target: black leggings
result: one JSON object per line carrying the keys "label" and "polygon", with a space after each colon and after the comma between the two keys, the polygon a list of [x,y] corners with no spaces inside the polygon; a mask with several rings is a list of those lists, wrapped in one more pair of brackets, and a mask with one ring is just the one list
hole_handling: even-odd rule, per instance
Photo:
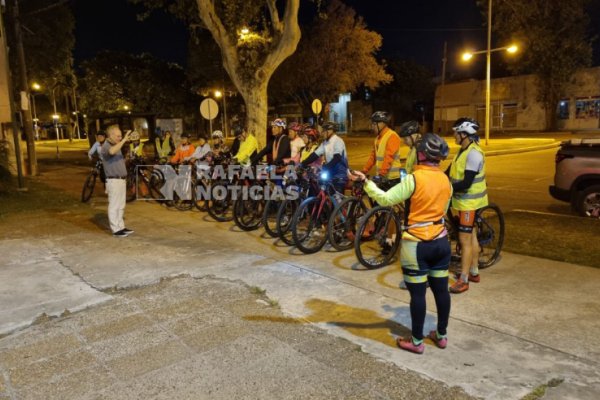
{"label": "black leggings", "polygon": [[[418,340],[423,340],[423,330],[426,313],[426,283],[414,283],[406,282],[406,284],[411,296],[410,308],[412,324],[412,336]],[[434,295],[438,315],[437,330],[440,335],[446,335],[450,310],[450,295],[448,289],[448,277],[436,278],[428,276],[428,281],[431,289]]]}

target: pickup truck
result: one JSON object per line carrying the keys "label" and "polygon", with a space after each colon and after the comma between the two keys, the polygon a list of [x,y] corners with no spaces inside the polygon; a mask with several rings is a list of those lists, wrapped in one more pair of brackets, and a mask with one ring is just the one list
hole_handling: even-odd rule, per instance
{"label": "pickup truck", "polygon": [[600,138],[592,139],[573,139],[562,142],[560,147],[555,157],[555,169],[554,184],[549,187],[550,195],[556,199],[570,203],[573,210],[584,216],[600,218]]}

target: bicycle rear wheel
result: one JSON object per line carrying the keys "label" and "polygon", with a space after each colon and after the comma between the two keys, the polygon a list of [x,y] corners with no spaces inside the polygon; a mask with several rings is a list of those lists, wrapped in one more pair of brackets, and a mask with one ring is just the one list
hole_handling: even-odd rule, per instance
{"label": "bicycle rear wheel", "polygon": [[499,207],[494,204],[490,204],[477,211],[476,223],[477,231],[477,236],[480,247],[479,262],[479,268],[483,269],[494,265],[498,259],[503,245],[505,229],[504,221],[504,217]]}
{"label": "bicycle rear wheel", "polygon": [[360,218],[367,213],[367,208],[361,200],[355,197],[350,197],[343,200],[335,209],[328,223],[328,239],[333,248],[339,251],[343,251],[352,248],[354,244],[354,239],[356,235],[357,225]]}
{"label": "bicycle rear wheel", "polygon": [[85,203],[86,202],[90,199],[92,195],[94,190],[97,177],[97,173],[93,172],[89,174],[84,183],[81,196],[81,201]]}
{"label": "bicycle rear wheel", "polygon": [[331,215],[331,207],[329,203],[321,204],[321,198],[317,197],[310,197],[302,202],[294,215],[291,229],[294,242],[297,248],[306,254],[310,254],[318,252],[324,245],[327,241],[327,227],[329,218]]}
{"label": "bicycle rear wheel", "polygon": [[354,242],[355,251],[357,258],[362,265],[369,269],[373,269],[382,267],[390,263],[397,255],[401,239],[401,223],[400,216],[394,212],[392,208],[379,206],[372,209],[360,220]]}
{"label": "bicycle rear wheel", "polygon": [[277,216],[276,229],[278,233],[279,238],[286,244],[290,246],[294,245],[294,241],[292,236],[291,227],[293,221],[293,217],[300,203],[298,199],[294,200],[284,200],[281,204],[278,210]]}

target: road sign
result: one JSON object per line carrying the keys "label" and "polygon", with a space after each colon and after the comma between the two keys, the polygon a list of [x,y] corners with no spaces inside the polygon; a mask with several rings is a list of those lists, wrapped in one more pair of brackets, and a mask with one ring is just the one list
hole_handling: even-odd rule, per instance
{"label": "road sign", "polygon": [[314,99],[316,100],[313,100],[311,107],[314,114],[318,115],[321,113],[322,109],[322,104],[320,100],[318,99]]}
{"label": "road sign", "polygon": [[218,105],[216,101],[210,98],[206,98],[201,102],[200,107],[200,112],[203,118],[210,120],[214,119],[218,115],[219,109]]}

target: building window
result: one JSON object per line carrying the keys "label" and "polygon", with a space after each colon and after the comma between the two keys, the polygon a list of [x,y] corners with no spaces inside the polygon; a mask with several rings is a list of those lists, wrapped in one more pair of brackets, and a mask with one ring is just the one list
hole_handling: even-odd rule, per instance
{"label": "building window", "polygon": [[569,101],[567,100],[561,100],[558,105],[557,116],[558,114],[558,119],[564,120],[569,119]]}
{"label": "building window", "polygon": [[508,104],[504,104],[502,108],[502,128],[516,128],[517,124],[517,104],[513,103]]}
{"label": "building window", "polygon": [[598,119],[600,116],[600,97],[593,97],[595,98],[581,99],[576,100],[576,119]]}

